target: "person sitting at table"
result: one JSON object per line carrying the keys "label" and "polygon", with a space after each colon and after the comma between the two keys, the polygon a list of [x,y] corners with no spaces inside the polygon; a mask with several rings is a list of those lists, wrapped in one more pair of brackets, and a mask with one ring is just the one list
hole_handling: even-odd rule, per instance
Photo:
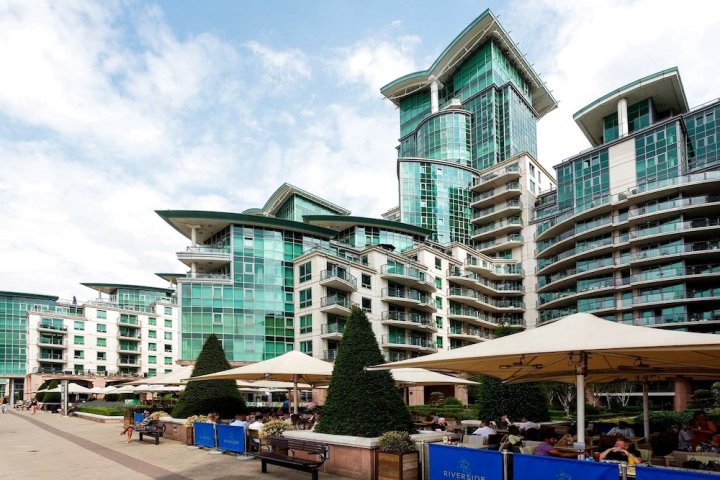
{"label": "person sitting at table", "polygon": [[718,433],[717,425],[711,420],[707,418],[706,414],[702,411],[699,411],[694,414],[691,424],[691,429],[693,433],[692,446],[693,450],[702,443],[709,443],[713,436]]}
{"label": "person sitting at table", "polygon": [[239,415],[236,415],[234,420],[228,425],[233,426],[238,426],[246,428],[250,425],[249,424],[246,419],[246,416],[241,414],[237,414]]}
{"label": "person sitting at table", "polygon": [[488,437],[489,435],[493,435],[497,433],[495,429],[490,426],[490,421],[484,418],[481,422],[481,426],[471,433],[473,435],[477,435],[483,437]]}
{"label": "person sitting at table", "polygon": [[521,452],[520,451],[520,447],[524,446],[523,443],[523,438],[520,434],[519,428],[515,425],[510,425],[508,428],[508,432],[502,439],[499,446],[498,450],[502,451],[507,450],[517,453]]}
{"label": "person sitting at table", "polygon": [[564,451],[558,450],[555,446],[557,442],[554,432],[547,430],[542,436],[544,437],[542,442],[535,448],[534,455],[547,456],[570,458],[577,458],[579,452]]}
{"label": "person sitting at table", "polygon": [[431,425],[431,429],[435,431],[446,431],[447,429],[447,423],[445,418],[443,417],[439,417],[436,422]]}
{"label": "person sitting at table", "polygon": [[573,444],[577,441],[577,428],[575,425],[571,425],[568,430],[568,432],[564,435],[562,437],[557,443],[557,447],[568,448],[573,448]]}
{"label": "person sitting at table", "polygon": [[529,420],[527,416],[523,416],[521,422],[515,423],[509,420],[508,416],[506,414],[500,419],[504,422],[509,426],[512,425],[517,425],[521,432],[527,431],[528,430],[533,429],[540,430],[540,425],[536,423]]}
{"label": "person sitting at table", "polygon": [[599,457],[599,461],[607,460],[612,461],[616,461],[630,463],[630,458],[633,457],[633,463],[638,464],[643,463],[639,452],[630,443],[627,439],[621,437],[617,439],[614,446],[600,453]]}
{"label": "person sitting at table", "polygon": [[263,414],[259,413],[255,415],[255,419],[252,423],[247,426],[248,430],[256,430],[260,431],[263,429],[264,423]]}
{"label": "person sitting at table", "polygon": [[626,438],[634,438],[635,434],[634,430],[630,427],[628,423],[624,421],[619,421],[616,426],[611,429],[607,434],[611,436],[618,436]]}

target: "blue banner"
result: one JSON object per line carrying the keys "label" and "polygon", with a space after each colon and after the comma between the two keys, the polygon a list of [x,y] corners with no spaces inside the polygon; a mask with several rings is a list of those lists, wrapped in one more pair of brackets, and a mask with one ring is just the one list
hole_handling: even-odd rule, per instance
{"label": "blue banner", "polygon": [[429,466],[430,480],[503,480],[502,456],[501,452],[445,445],[437,443],[433,443],[428,445],[429,451]]}
{"label": "blue banner", "polygon": [[538,480],[619,480],[619,468],[618,464],[590,462],[548,456],[516,454],[513,457],[513,477],[517,480],[529,479]]}
{"label": "blue banner", "polygon": [[211,448],[216,448],[215,425],[216,424],[210,423],[194,422],[194,429],[195,445],[200,446]]}
{"label": "blue banner", "polygon": [[238,426],[234,426],[219,424],[217,426],[217,433],[218,449],[238,453],[244,453],[245,449],[245,428]]}
{"label": "blue banner", "polygon": [[[715,478],[720,478],[715,472],[706,472],[682,470],[670,468],[658,467],[646,467],[638,466],[636,469],[636,480],[712,480]],[[715,476],[710,476],[714,473],[715,473]]]}
{"label": "blue banner", "polygon": [[140,423],[143,421],[144,417],[144,415],[143,414],[139,412],[135,412],[133,418],[134,416],[134,423]]}

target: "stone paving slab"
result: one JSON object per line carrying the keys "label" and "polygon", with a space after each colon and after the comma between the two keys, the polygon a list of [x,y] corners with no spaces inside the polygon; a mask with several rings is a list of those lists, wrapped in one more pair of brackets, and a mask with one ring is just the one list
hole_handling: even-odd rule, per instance
{"label": "stone paving slab", "polygon": [[[262,478],[267,479],[310,480],[311,474],[269,465],[267,475],[260,474],[260,462],[256,460],[239,460],[233,455],[211,455],[205,450],[194,450],[176,441],[162,439],[157,447],[151,437],[140,443],[135,434],[133,441],[127,445],[125,435],[121,436],[122,426],[117,424],[106,424],[39,411],[34,415],[27,411],[10,410],[6,415],[0,414],[0,478],[34,480],[92,479],[113,480],[149,479],[164,480],[238,480]],[[320,473],[320,478],[326,480],[347,480],[343,477]]]}

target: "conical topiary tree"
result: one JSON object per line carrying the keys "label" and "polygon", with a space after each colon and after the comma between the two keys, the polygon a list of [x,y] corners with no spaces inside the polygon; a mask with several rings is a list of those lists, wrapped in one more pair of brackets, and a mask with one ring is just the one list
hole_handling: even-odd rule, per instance
{"label": "conical topiary tree", "polygon": [[[43,403],[61,403],[61,392],[45,392],[43,399]],[[50,390],[55,389],[59,385],[56,380],[52,380],[49,384],[47,388]]]}
{"label": "conical topiary tree", "polygon": [[357,307],[353,308],[344,329],[342,341],[339,346],[326,402],[316,431],[325,433],[366,437],[375,437],[387,431],[400,431],[413,432],[415,428],[410,413],[395,386],[394,381],[389,371],[366,371],[365,367],[380,364],[384,361],[377,342],[365,313]]}
{"label": "conical topiary tree", "polygon": [[[234,380],[212,380],[208,381],[189,381],[172,413],[173,417],[182,418],[194,415],[205,415],[211,412],[216,412],[223,418],[231,418],[237,414],[245,412],[245,404]],[[214,373],[231,368],[221,343],[215,334],[211,334],[206,340],[202,350],[197,358],[191,377]]]}
{"label": "conical topiary tree", "polygon": [[[35,399],[39,402],[44,402],[45,397],[46,393],[44,392],[40,392],[38,393],[37,393]],[[46,381],[42,383],[42,385],[37,389],[39,390],[43,390],[47,389],[50,383],[50,381]]]}

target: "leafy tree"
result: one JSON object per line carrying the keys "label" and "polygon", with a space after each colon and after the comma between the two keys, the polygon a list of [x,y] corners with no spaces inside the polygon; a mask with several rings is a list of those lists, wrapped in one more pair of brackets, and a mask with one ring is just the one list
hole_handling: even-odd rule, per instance
{"label": "leafy tree", "polygon": [[[479,399],[478,403],[479,409],[479,418],[499,419],[502,415],[507,414],[510,419],[516,421],[525,416],[534,421],[544,421],[549,419],[547,396],[541,383],[503,384],[500,380],[490,377],[484,376],[477,379],[480,383],[478,390]],[[503,325],[494,330],[495,339],[520,332],[521,328]]]}
{"label": "leafy tree", "polygon": [[364,368],[383,363],[383,358],[367,317],[361,309],[353,307],[345,327],[342,341],[339,346],[327,399],[316,431],[325,433],[366,437],[375,437],[387,431],[398,431],[413,432],[415,428],[409,411],[396,387],[389,371],[368,371]]}
{"label": "leafy tree", "polygon": [[[218,412],[221,418],[230,418],[239,413],[245,413],[245,405],[234,380],[210,380],[208,381],[190,381],[187,385],[172,413],[173,417],[180,418],[188,417],[192,415],[206,415],[211,412]],[[202,350],[197,358],[191,377],[195,377],[230,369],[230,366],[221,343],[215,334],[211,334],[206,340]]]}
{"label": "leafy tree", "polygon": [[[45,392],[43,399],[43,403],[61,403],[61,392]],[[48,386],[48,390],[54,389],[59,386],[57,380],[52,380]]]}
{"label": "leafy tree", "polygon": [[693,393],[690,399],[689,408],[695,408],[699,409],[712,408],[715,403],[715,399],[713,393],[710,389],[696,389]]}
{"label": "leafy tree", "polygon": [[[39,402],[45,402],[45,398],[46,392],[39,392],[40,393],[37,393],[35,399]],[[37,389],[40,390],[46,390],[51,382],[49,381],[46,381],[42,383],[42,385]]]}

